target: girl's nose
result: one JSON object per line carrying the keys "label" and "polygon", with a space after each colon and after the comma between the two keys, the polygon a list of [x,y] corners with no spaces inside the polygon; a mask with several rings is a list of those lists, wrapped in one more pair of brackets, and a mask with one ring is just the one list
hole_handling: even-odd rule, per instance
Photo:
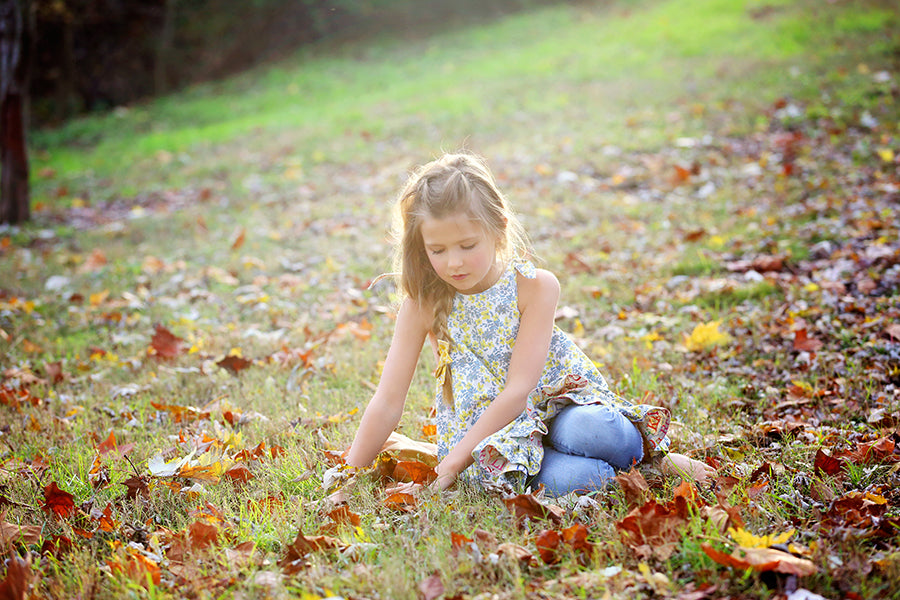
{"label": "girl's nose", "polygon": [[448,266],[452,267],[456,267],[461,266],[462,262],[461,255],[457,252],[451,251],[448,258]]}

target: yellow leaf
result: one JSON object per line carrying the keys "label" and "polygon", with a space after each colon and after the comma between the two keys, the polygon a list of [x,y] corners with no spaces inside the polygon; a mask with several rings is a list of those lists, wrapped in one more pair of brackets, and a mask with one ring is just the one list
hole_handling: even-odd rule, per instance
{"label": "yellow leaf", "polygon": [[877,151],[879,156],[883,162],[888,163],[893,163],[895,156],[893,150],[890,148],[882,148]]}
{"label": "yellow leaf", "polygon": [[702,351],[729,342],[731,338],[728,334],[719,331],[720,321],[713,321],[708,323],[696,325],[691,334],[684,336],[684,345],[690,351]]}
{"label": "yellow leaf", "polygon": [[756,536],[741,528],[736,529],[730,528],[728,531],[734,541],[739,545],[746,548],[768,548],[773,545],[786,543],[796,532],[792,529],[783,533],[760,536]]}

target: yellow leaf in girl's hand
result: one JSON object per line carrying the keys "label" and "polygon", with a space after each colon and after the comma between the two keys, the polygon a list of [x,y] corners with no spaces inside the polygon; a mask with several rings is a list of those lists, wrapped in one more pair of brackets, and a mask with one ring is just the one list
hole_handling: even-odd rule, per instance
{"label": "yellow leaf in girl's hand", "polygon": [[741,528],[736,529],[730,528],[728,531],[734,541],[739,545],[746,548],[768,548],[776,544],[784,544],[794,535],[795,530],[791,529],[784,533],[759,536],[754,535]]}
{"label": "yellow leaf in girl's hand", "polygon": [[719,331],[720,321],[712,321],[708,323],[696,325],[691,334],[684,336],[684,345],[690,351],[702,351],[729,342],[731,338],[728,334]]}

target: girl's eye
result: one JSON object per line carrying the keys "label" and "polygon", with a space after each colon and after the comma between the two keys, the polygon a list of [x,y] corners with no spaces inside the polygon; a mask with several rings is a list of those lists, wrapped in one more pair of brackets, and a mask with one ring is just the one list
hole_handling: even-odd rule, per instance
{"label": "girl's eye", "polygon": [[443,252],[443,249],[435,249],[430,251],[430,253],[433,255],[437,255]]}
{"label": "girl's eye", "polygon": [[474,249],[477,244],[478,243],[474,243],[470,245],[464,245],[460,247],[465,250],[469,250]]}

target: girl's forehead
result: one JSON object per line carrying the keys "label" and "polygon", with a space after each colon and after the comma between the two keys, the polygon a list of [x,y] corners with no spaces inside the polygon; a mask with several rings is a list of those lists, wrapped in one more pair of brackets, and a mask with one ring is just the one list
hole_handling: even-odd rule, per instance
{"label": "girl's forehead", "polygon": [[473,237],[480,237],[484,235],[485,231],[483,224],[478,220],[465,213],[457,213],[440,218],[427,216],[422,220],[421,229],[422,236],[426,243],[433,242],[446,242]]}

